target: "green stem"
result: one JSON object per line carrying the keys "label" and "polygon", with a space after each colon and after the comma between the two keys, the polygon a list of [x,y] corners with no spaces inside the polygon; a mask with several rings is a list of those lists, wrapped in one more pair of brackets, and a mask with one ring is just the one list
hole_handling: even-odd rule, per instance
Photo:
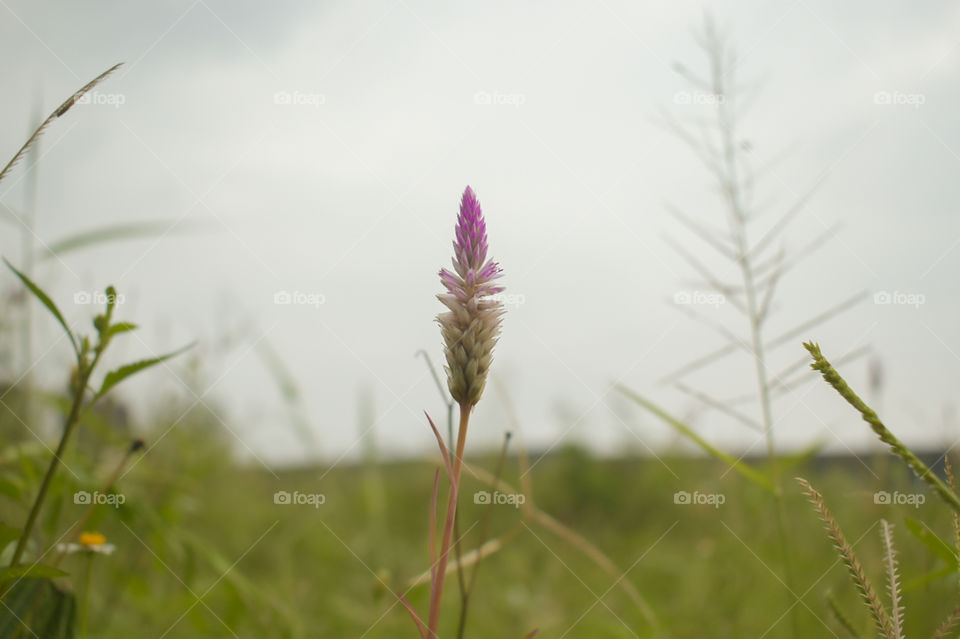
{"label": "green stem", "polygon": [[876,413],[856,394],[822,354],[818,345],[812,342],[803,344],[814,360],[810,367],[820,372],[825,380],[852,406],[857,410],[882,442],[888,445],[892,453],[899,457],[924,481],[933,488],[944,501],[956,512],[960,514],[960,498],[925,464],[896,437],[882,422]]}
{"label": "green stem", "polygon": [[26,546],[29,537],[35,524],[56,470],[65,451],[68,440],[77,422],[82,402],[83,392],[82,390],[76,395],[62,435],[58,446],[44,476],[40,489],[33,503],[24,528],[17,545],[10,563],[11,568],[18,566]]}
{"label": "green stem", "polygon": [[[766,368],[762,332],[763,319],[758,304],[755,278],[749,254],[749,243],[747,237],[747,217],[741,197],[735,134],[735,123],[724,100],[717,105],[719,128],[723,147],[724,177],[722,184],[732,216],[731,228],[736,244],[743,282],[746,310],[749,321],[753,355],[762,415],[762,421],[767,454],[773,479],[777,529],[785,582],[792,595],[794,591],[789,549],[789,539],[780,468],[774,442],[772,404],[769,391],[769,381]],[[714,70],[715,92],[719,95],[725,95],[726,89],[723,82],[724,75],[719,68]],[[799,632],[796,608],[792,606],[790,616],[793,637],[799,637]],[[719,56],[713,60],[715,65],[722,65],[722,49]]]}
{"label": "green stem", "polygon": [[[64,547],[50,564],[54,568],[58,567],[67,554],[68,550],[69,544],[77,542],[87,523],[97,507],[97,503],[91,502],[81,517],[76,523],[66,537]],[[121,460],[110,477],[104,484],[100,491],[103,495],[109,493],[113,488],[130,459],[140,449],[142,442],[137,439]]]}
{"label": "green stem", "polygon": [[56,471],[65,452],[68,440],[78,422],[83,403],[84,394],[93,370],[98,362],[104,349],[98,348],[92,362],[84,367],[82,360],[78,363],[80,371],[71,410],[67,418],[60,441],[46,472],[38,493],[31,508],[23,531],[19,539],[10,563],[11,568],[18,566],[26,547],[27,542],[35,525]]}
{"label": "green stem", "polygon": [[93,558],[94,554],[93,551],[86,551],[87,556],[86,561],[84,581],[84,587],[79,614],[80,638],[87,639],[87,621],[88,615],[89,597],[91,586],[91,581]]}

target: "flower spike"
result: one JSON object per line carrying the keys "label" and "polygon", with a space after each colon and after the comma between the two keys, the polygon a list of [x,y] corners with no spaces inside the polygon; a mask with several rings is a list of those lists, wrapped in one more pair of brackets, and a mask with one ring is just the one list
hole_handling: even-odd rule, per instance
{"label": "flower spike", "polygon": [[436,296],[449,310],[437,316],[444,341],[448,387],[454,400],[461,404],[475,405],[481,397],[492,358],[492,351],[498,340],[504,307],[502,301],[495,296],[505,290],[495,282],[502,275],[498,263],[487,259],[488,245],[485,222],[480,204],[469,185],[463,193],[453,244],[453,272],[441,268],[439,275],[446,292]]}

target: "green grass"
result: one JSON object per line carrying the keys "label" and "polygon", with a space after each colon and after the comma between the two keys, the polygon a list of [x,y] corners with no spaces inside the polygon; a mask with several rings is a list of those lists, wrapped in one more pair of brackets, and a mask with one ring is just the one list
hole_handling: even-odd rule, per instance
{"label": "green grass", "polygon": [[[172,431],[121,483],[128,502],[118,509],[102,508],[97,526],[118,548],[111,557],[95,557],[89,627],[101,637],[158,636],[176,622],[168,637],[230,636],[224,624],[241,636],[414,637],[415,631],[389,589],[405,589],[405,581],[426,569],[426,523],[433,468],[427,462],[380,465],[376,490],[364,467],[308,468],[273,476],[262,468],[241,468],[226,461],[225,443],[214,432],[188,426]],[[794,601],[783,585],[771,497],[713,461],[684,458],[597,460],[573,447],[539,462],[532,477],[536,505],[583,535],[608,554],[657,611],[666,637],[788,637],[787,606]],[[468,477],[463,490],[461,529],[468,530],[486,509],[493,509],[491,537],[519,528],[504,549],[483,561],[466,634],[475,637],[520,637],[533,628],[550,637],[652,637],[642,615],[611,577],[570,544],[508,506],[476,506],[471,495],[484,485]],[[941,537],[950,538],[949,514],[929,495],[921,509],[873,504],[874,480],[867,469],[855,462],[801,469],[825,494],[870,574],[880,583],[879,518],[884,517],[897,525],[910,636],[930,635],[957,589],[955,576],[909,586],[943,564],[902,526],[903,516],[923,518]],[[824,593],[832,589],[847,613],[866,630],[869,624],[844,571],[800,490],[791,488],[786,497],[788,520],[797,546],[791,550],[802,595],[799,618],[804,636],[831,636],[841,633],[827,606]],[[727,501],[720,507],[673,504],[673,493],[680,490],[724,493]],[[327,502],[318,507],[273,504],[276,490],[324,493]],[[449,579],[441,636],[451,636],[457,615],[456,579]],[[428,589],[419,586],[408,597],[417,610],[426,611]],[[59,519],[66,521],[80,509],[61,496]],[[901,491],[924,492],[902,473],[896,483]],[[517,460],[508,459],[505,480],[518,485]],[[78,571],[84,560],[74,555],[62,567]],[[381,515],[375,515],[378,489],[385,498]],[[491,469],[493,457],[471,461]]]}

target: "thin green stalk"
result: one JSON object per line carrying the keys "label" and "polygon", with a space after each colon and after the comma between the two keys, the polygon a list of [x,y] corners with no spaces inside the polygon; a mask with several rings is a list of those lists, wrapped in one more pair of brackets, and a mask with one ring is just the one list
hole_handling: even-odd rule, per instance
{"label": "thin green stalk", "polygon": [[[733,218],[731,222],[731,229],[737,245],[738,259],[744,284],[746,308],[749,321],[758,387],[761,404],[762,418],[767,454],[772,466],[776,485],[779,490],[781,486],[772,429],[773,425],[772,411],[762,334],[761,320],[757,302],[755,280],[751,261],[748,256],[748,242],[746,234],[746,217],[741,200],[734,135],[734,125],[727,110],[725,100],[721,100],[718,105],[718,118],[724,152],[725,174],[723,186]],[[718,83],[715,89],[718,95],[724,95],[725,89],[720,80],[723,76],[718,72]]]}
{"label": "thin green stalk", "polygon": [[[63,547],[49,565],[56,569],[68,554],[70,545],[77,542],[87,523],[99,504],[91,501],[83,514],[64,539]],[[134,454],[144,448],[144,442],[138,439],[133,442],[112,474],[103,485],[100,491],[103,495],[112,490],[116,482],[120,477],[127,464]],[[40,600],[40,591],[34,597],[28,609],[31,612]]]}
{"label": "thin green stalk", "polygon": [[885,426],[874,411],[858,396],[822,354],[818,344],[811,342],[803,344],[813,359],[812,368],[820,372],[824,379],[852,406],[857,410],[882,442],[887,444],[893,454],[897,456],[923,480],[934,489],[941,498],[956,512],[960,514],[960,498]]}
{"label": "thin green stalk", "polygon": [[22,533],[16,547],[10,563],[11,568],[18,566],[56,471],[65,452],[68,441],[78,422],[85,392],[91,375],[103,350],[98,350],[93,362],[80,371],[78,382],[76,386],[74,399],[60,441],[46,472],[38,493],[33,503]]}
{"label": "thin green stalk", "polygon": [[[64,547],[50,565],[57,568],[67,554],[69,544],[77,541],[97,507],[97,503],[91,502],[65,539]],[[101,488],[100,492],[106,494],[113,489],[116,482],[121,476],[129,461],[135,453],[144,448],[143,440],[136,439],[132,444],[111,475]]]}
{"label": "thin green stalk", "polygon": [[[741,199],[739,176],[736,157],[735,125],[729,113],[726,100],[720,100],[717,106],[718,120],[723,149],[724,175],[723,185],[732,216],[731,229],[735,240],[744,287],[745,304],[749,322],[756,377],[761,406],[762,422],[767,454],[773,480],[778,540],[786,585],[791,594],[795,591],[790,558],[788,529],[779,464],[774,442],[772,409],[762,332],[762,318],[758,307],[755,278],[749,254],[749,246],[746,229],[747,220]],[[717,95],[725,96],[724,75],[721,68],[715,68],[714,73],[716,80],[715,91]],[[793,636],[798,638],[799,634],[796,606],[791,606],[790,616]],[[723,52],[721,48],[713,58],[714,65],[723,64]]]}
{"label": "thin green stalk", "polygon": [[831,592],[828,592],[826,598],[828,606],[840,626],[854,639],[862,639],[861,635],[854,624],[849,618],[845,612],[841,609],[839,604]]}
{"label": "thin green stalk", "polygon": [[94,553],[91,551],[87,551],[84,580],[84,584],[82,597],[79,614],[80,638],[87,639],[87,626],[89,598],[92,580],[92,569]]}
{"label": "thin green stalk", "polygon": [[[37,192],[37,168],[40,144],[39,140],[29,147],[30,158],[30,166],[27,172],[25,184],[26,192],[21,230],[21,249],[24,273],[29,277],[33,277],[35,254],[35,231]],[[28,303],[23,305],[22,325],[23,367],[24,372],[22,381],[23,389],[23,418],[25,423],[34,424],[33,361],[33,312],[32,305]],[[41,116],[35,113],[34,119],[38,121]],[[39,125],[35,122],[34,127]]]}

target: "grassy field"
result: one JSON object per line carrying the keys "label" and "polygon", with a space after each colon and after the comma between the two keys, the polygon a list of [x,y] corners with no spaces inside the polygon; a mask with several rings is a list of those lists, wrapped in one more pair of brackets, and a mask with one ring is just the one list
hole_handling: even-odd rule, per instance
{"label": "grassy field", "polygon": [[[20,268],[7,261],[14,286],[0,309],[0,352],[23,356],[0,362],[0,638],[255,637],[313,638],[474,637],[742,637],[759,638],[952,636],[959,619],[960,497],[941,456],[927,455],[933,471],[907,449],[847,384],[815,343],[804,344],[812,359],[793,364],[781,375],[767,368],[766,349],[786,344],[863,299],[860,292],[781,333],[764,332],[779,278],[805,255],[764,254],[806,198],[753,242],[752,177],[742,175],[750,145],[741,140],[728,70],[729,43],[707,19],[700,42],[711,64],[716,141],[704,141],[671,124],[716,179],[730,235],[713,237],[681,214],[678,219],[738,268],[740,282],[724,284],[682,247],[678,250],[714,291],[677,291],[676,305],[732,303],[741,313],[749,341],[721,327],[730,343],[673,371],[662,380],[763,435],[767,455],[745,461],[705,440],[700,432],[629,388],[614,389],[708,453],[704,456],[598,458],[573,445],[530,456],[515,441],[508,454],[464,447],[471,413],[481,400],[506,309],[499,264],[487,256],[488,238],[479,200],[469,185],[463,190],[454,238],[453,271],[440,270],[445,374],[433,378],[459,430],[437,449],[450,458],[384,463],[368,444],[366,462],[282,469],[240,463],[226,424],[202,401],[193,405],[184,396],[151,397],[145,424],[133,424],[128,406],[108,393],[127,377],[182,355],[195,373],[203,356],[184,349],[102,370],[108,346],[139,326],[112,316],[121,298],[108,286],[89,323],[71,327],[53,299],[32,281],[32,257]],[[774,446],[774,399],[812,373],[809,363],[851,407],[847,419],[862,420],[895,455],[878,451],[860,458],[792,457]],[[731,353],[745,354],[756,378],[754,416],[681,383],[686,374]],[[35,309],[43,315],[75,358],[50,391],[32,379]],[[42,132],[118,68],[118,64],[86,84],[49,115],[0,172],[0,180],[25,157]],[[287,376],[279,359],[272,372],[290,407],[299,410],[297,379]],[[115,230],[71,237],[65,250],[116,239]],[[868,353],[861,347],[835,356],[845,364]],[[866,394],[878,396],[881,376],[876,370]],[[152,233],[152,229],[123,228],[122,238]],[[462,594],[476,576],[466,617]],[[456,558],[443,573],[452,534]],[[802,476],[821,492],[793,481]],[[403,608],[417,611],[415,626]]]}
{"label": "grassy field", "polygon": [[[415,631],[391,591],[407,591],[409,580],[426,570],[428,507],[434,466],[426,462],[306,468],[273,474],[262,468],[245,468],[229,462],[225,443],[202,412],[192,415],[138,462],[116,487],[126,503],[99,507],[89,526],[103,533],[117,549],[109,556],[70,555],[63,566],[81,597],[87,568],[91,568],[88,628],[90,637],[168,636],[375,637],[415,636]],[[829,591],[868,637],[869,620],[813,509],[791,481],[785,491],[795,594],[786,589],[770,495],[711,460],[684,457],[596,459],[581,449],[567,448],[542,459],[529,474],[528,501],[607,555],[618,569],[613,576],[562,533],[512,504],[474,504],[474,492],[491,488],[466,471],[460,523],[466,549],[476,546],[482,519],[489,514],[489,537],[505,539],[504,547],[482,561],[467,627],[469,637],[521,637],[536,627],[547,637],[790,637],[792,608],[801,636],[843,636],[825,598]],[[905,593],[907,635],[928,637],[943,618],[957,587],[956,575],[924,579],[945,565],[903,526],[905,518],[922,519],[943,538],[951,537],[949,513],[897,465],[880,481],[858,460],[820,460],[786,469],[807,477],[824,493],[878,589],[882,588],[879,520],[884,517],[896,525]],[[69,468],[90,468],[89,477],[62,475],[51,496],[50,509],[43,522],[45,543],[53,543],[84,511],[71,497],[77,489],[90,489],[117,461],[109,456],[93,468],[77,452],[66,461]],[[0,465],[0,477],[15,487],[40,469],[43,454]],[[458,612],[456,578],[450,578],[440,636],[453,636]],[[926,495],[921,506],[874,504],[875,490]],[[276,491],[323,494],[323,504],[276,504]],[[677,490],[724,496],[722,505],[674,503]],[[659,628],[652,627],[622,582],[632,584],[654,611]],[[0,497],[1,513],[17,522],[25,515],[24,502]],[[504,466],[504,481],[520,486],[520,460],[510,456]],[[407,594],[414,608],[425,610],[429,588],[422,584]],[[477,468],[492,470],[498,461],[495,453],[468,461]]]}

